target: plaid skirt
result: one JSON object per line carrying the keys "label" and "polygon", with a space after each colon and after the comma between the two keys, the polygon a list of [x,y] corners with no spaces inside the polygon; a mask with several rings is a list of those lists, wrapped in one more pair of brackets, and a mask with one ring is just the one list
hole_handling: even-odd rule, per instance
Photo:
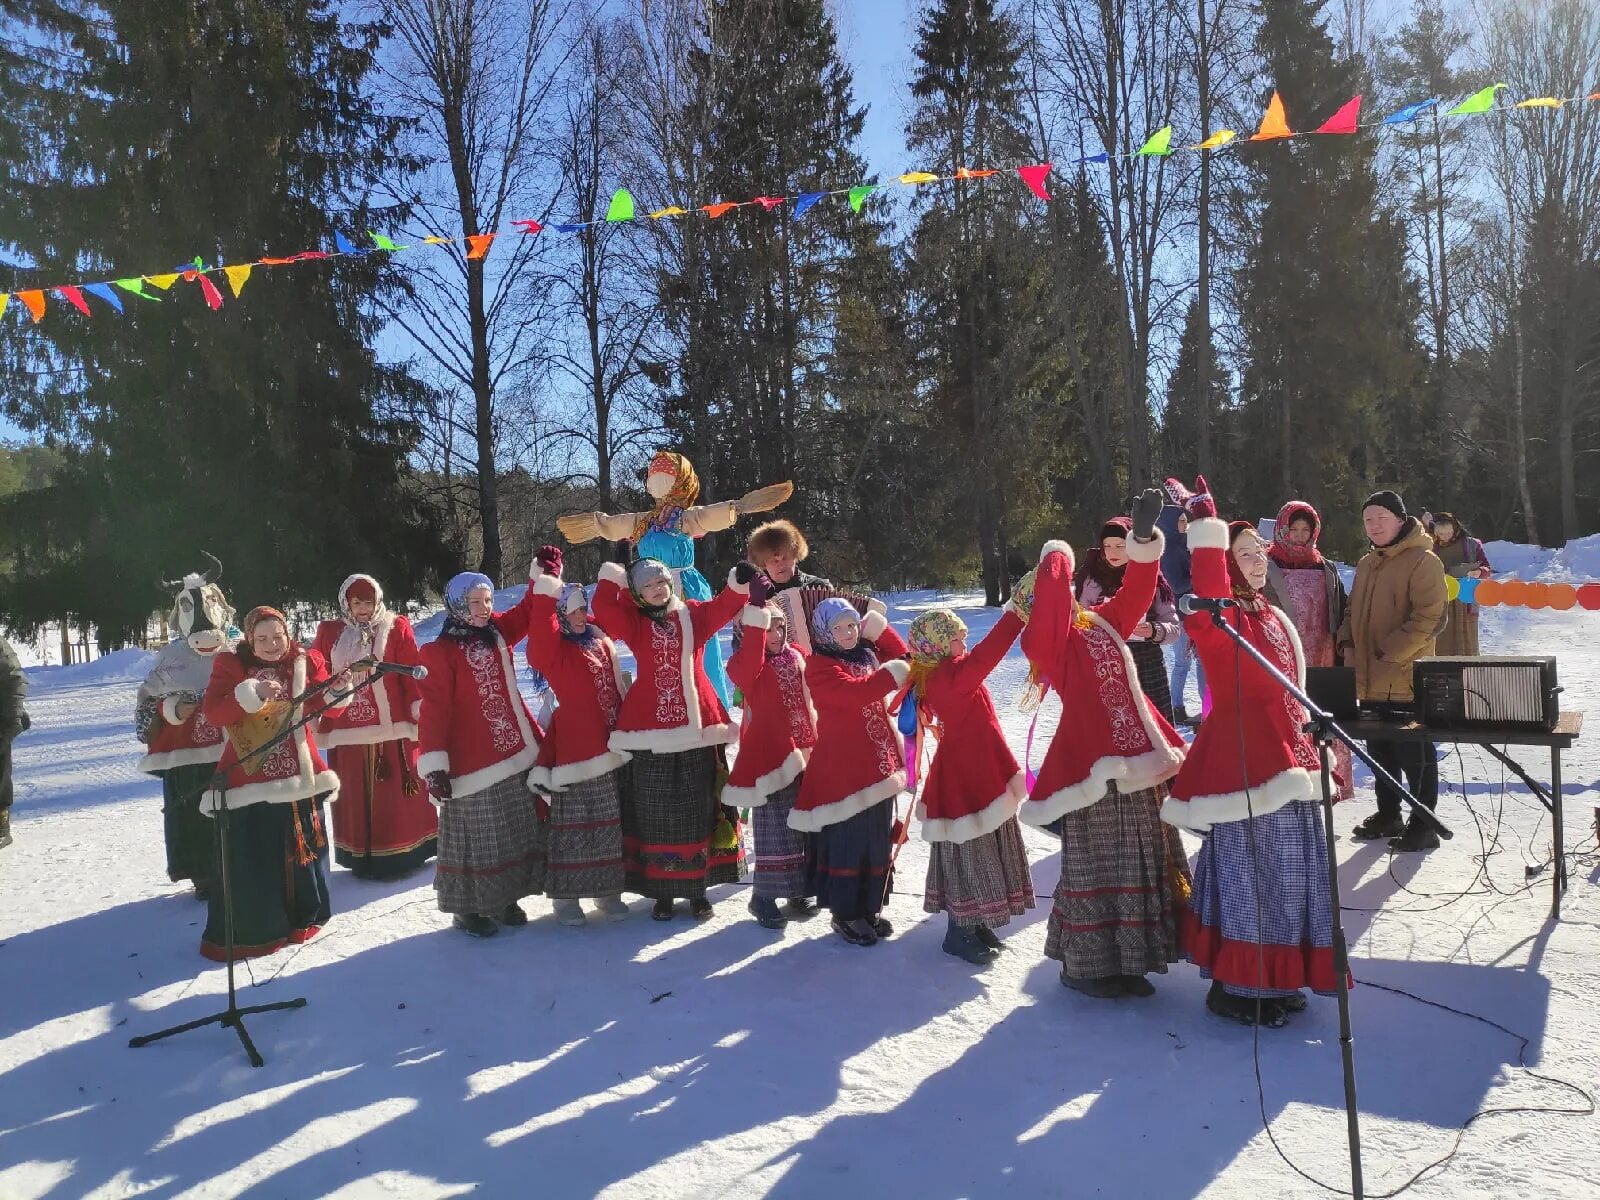
{"label": "plaid skirt", "polygon": [[548,873],[545,893],[553,899],[595,898],[620,894],[624,885],[621,797],[621,777],[626,768],[619,768],[597,777],[568,785],[550,797]]}
{"label": "plaid skirt", "polygon": [[1135,664],[1137,677],[1142,691],[1159,713],[1171,724],[1174,719],[1173,704],[1165,658],[1161,646],[1151,642],[1131,642],[1128,647]]}
{"label": "plaid skirt", "polygon": [[1242,997],[1279,996],[1307,987],[1326,994],[1338,990],[1332,952],[1332,924],[1326,845],[1319,802],[1301,800],[1254,819],[1216,824],[1206,836],[1196,864],[1193,897],[1183,922],[1185,956],[1198,966],[1203,977],[1219,980],[1229,993]]}
{"label": "plaid skirt", "polygon": [[527,789],[526,773],[521,771],[475,793],[456,796],[440,805],[435,884],[439,909],[450,914],[497,916],[512,902],[542,892],[545,880],[547,827],[537,816],[534,794]]}
{"label": "plaid skirt", "polygon": [[813,890],[809,874],[806,835],[789,827],[787,822],[804,776],[767,798],[766,803],[753,810],[755,866],[753,877],[753,897],[761,899],[788,899],[811,895]]}
{"label": "plaid skirt", "polygon": [[841,822],[828,825],[812,836],[814,878],[818,903],[830,909],[833,916],[846,921],[878,914],[893,883],[890,870],[891,848],[891,828],[896,808],[896,798],[891,797]]}
{"label": "plaid skirt", "polygon": [[997,929],[1036,905],[1027,854],[1015,816],[989,834],[961,843],[935,842],[930,847],[923,908],[928,913],[947,912],[952,922],[960,927],[985,926]]}
{"label": "plaid skirt", "polygon": [[622,817],[625,890],[652,899],[703,898],[709,886],[743,880],[746,864],[742,842],[737,835],[732,849],[716,849],[711,845],[720,809],[718,798],[719,760],[714,748],[702,748],[672,753],[636,751],[628,770],[632,782],[625,791]]}
{"label": "plaid skirt", "polygon": [[1111,783],[1103,799],[1063,817],[1061,874],[1048,924],[1045,955],[1062,962],[1064,974],[1079,979],[1166,972],[1168,964],[1179,960],[1178,920],[1180,883],[1167,834],[1157,814],[1166,792],[1165,785],[1124,795]]}

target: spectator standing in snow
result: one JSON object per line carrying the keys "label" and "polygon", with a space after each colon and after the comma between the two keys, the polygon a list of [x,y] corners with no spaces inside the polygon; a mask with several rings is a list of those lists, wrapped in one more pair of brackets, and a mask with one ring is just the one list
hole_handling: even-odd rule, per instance
{"label": "spectator standing in snow", "polygon": [[[1161,572],[1175,596],[1175,602],[1191,592],[1191,562],[1186,533],[1189,519],[1185,510],[1192,493],[1176,478],[1168,478],[1163,486],[1167,501],[1156,524],[1166,538],[1161,563]],[[1195,656],[1192,642],[1180,622],[1172,646],[1173,651],[1170,678],[1170,701],[1176,723],[1188,725],[1196,723],[1186,709],[1185,694],[1191,666],[1195,671],[1199,693],[1203,698],[1205,690],[1204,668]]]}
{"label": "spectator standing in snow", "polygon": [[[1492,570],[1481,541],[1470,534],[1450,512],[1441,512],[1435,515],[1432,529],[1434,552],[1443,565],[1446,573],[1460,580],[1491,578]],[[1443,656],[1476,656],[1480,654],[1477,605],[1463,603],[1459,598],[1446,601],[1447,624],[1436,640],[1436,654]]]}
{"label": "spectator standing in snow", "polygon": [[10,814],[14,796],[12,759],[12,743],[29,725],[24,705],[28,684],[14,648],[8,640],[0,635],[0,849],[11,844]]}

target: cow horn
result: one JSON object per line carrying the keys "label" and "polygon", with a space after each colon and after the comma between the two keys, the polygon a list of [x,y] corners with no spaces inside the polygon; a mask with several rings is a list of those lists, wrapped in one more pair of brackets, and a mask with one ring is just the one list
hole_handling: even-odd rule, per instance
{"label": "cow horn", "polygon": [[214,583],[220,578],[223,568],[219,560],[208,552],[201,551],[202,555],[212,563],[212,569],[207,571],[203,577],[203,583],[208,584]]}
{"label": "cow horn", "polygon": [[158,579],[157,587],[163,592],[170,593],[175,589],[181,588],[182,584],[181,580],[170,581],[162,579]]}

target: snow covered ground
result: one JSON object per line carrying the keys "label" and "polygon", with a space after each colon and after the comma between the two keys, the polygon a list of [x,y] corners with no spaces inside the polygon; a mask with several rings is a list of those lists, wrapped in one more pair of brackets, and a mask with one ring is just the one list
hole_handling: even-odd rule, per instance
{"label": "snow covered ground", "polygon": [[[902,856],[894,938],[869,950],[842,945],[820,920],[773,935],[745,915],[745,888],[723,888],[711,923],[653,924],[639,900],[628,923],[561,929],[537,899],[529,927],[483,943],[454,934],[434,908],[430,874],[382,886],[331,873],[335,920],[313,943],[240,968],[244,1004],[307,996],[309,1007],[249,1022],[268,1065],[252,1071],[231,1032],[213,1028],[133,1051],[126,1040],[219,1008],[225,974],[197,956],[204,909],[163,875],[159,786],[134,772],[133,692],[149,656],[129,650],[83,666],[32,671],[34,729],[17,746],[16,846],[0,853],[0,1197],[161,1196],[846,1196],[1315,1196],[1281,1161],[1261,1128],[1250,1031],[1209,1017],[1195,970],[1176,965],[1150,1001],[1095,1002],[1064,990],[1041,948],[1058,857],[1047,835],[1027,831],[1040,907],[1006,930],[1012,948],[986,970],[941,954],[942,919],[920,913],[925,850],[914,840]],[[1593,1090],[1600,1057],[1600,890],[1591,808],[1600,801],[1600,725],[1566,760],[1568,844],[1580,849],[1561,924],[1548,922],[1549,873],[1525,873],[1550,857],[1550,824],[1538,802],[1485,755],[1469,748],[1442,761],[1442,814],[1459,834],[1436,854],[1391,859],[1383,845],[1339,845],[1355,975],[1484,1016],[1529,1039],[1528,1064]],[[1352,994],[1368,1189],[1382,1193],[1450,1150],[1459,1126],[1481,1107],[1573,1106],[1575,1096],[1516,1070],[1518,1041],[1493,1027],[1359,984]],[[1596,1196],[1597,1118],[1518,1113],[1477,1122],[1452,1163],[1411,1190],[1413,1197]],[[1347,1180],[1335,1004],[1317,999],[1291,1026],[1259,1036],[1265,1106],[1282,1149],[1306,1171],[1339,1187]],[[1600,693],[1600,613],[1486,611],[1487,650],[1558,653],[1567,708],[1591,709]],[[1600,538],[1557,553],[1491,544],[1495,567],[1546,579],[1600,577]],[[1026,665],[1015,652],[990,681],[1020,758],[1028,721],[1015,707]],[[899,596],[896,624],[930,603],[955,602],[978,634],[995,619],[967,597]],[[1371,805],[1365,774],[1360,795],[1336,814],[1342,838]],[[1036,766],[1058,709],[1048,709],[1033,748]]]}

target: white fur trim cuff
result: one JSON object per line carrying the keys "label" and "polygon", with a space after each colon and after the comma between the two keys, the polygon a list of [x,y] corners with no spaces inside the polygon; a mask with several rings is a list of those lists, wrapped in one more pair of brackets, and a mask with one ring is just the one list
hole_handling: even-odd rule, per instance
{"label": "white fur trim cuff", "polygon": [[1195,520],[1189,524],[1187,534],[1187,545],[1191,552],[1197,549],[1215,549],[1226,550],[1228,546],[1228,525],[1219,518],[1209,517]]}
{"label": "white fur trim cuff", "polygon": [[883,664],[881,669],[892,676],[897,688],[905,686],[909,673],[909,665],[905,660],[896,659]]}
{"label": "white fur trim cuff", "polygon": [[881,611],[869,611],[860,622],[860,631],[862,638],[868,641],[874,641],[883,634],[888,625],[886,617]]}
{"label": "white fur trim cuff", "polygon": [[1320,784],[1306,769],[1295,767],[1281,772],[1260,785],[1230,793],[1196,796],[1187,799],[1169,798],[1163,805],[1161,816],[1167,823],[1196,832],[1204,832],[1216,824],[1234,822],[1267,815],[1297,801],[1312,801],[1317,798]]}
{"label": "white fur trim cuff", "polygon": [[887,616],[887,608],[885,604],[882,600],[875,597],[868,598],[868,613],[875,613]]}
{"label": "white fur trim cuff", "polygon": [[1116,782],[1119,792],[1128,793],[1147,790],[1176,776],[1183,762],[1183,751],[1163,742],[1151,751],[1132,757],[1107,756],[1097,760],[1084,779],[1041,797],[1032,797],[1020,809],[1019,818],[1028,825],[1047,826],[1062,815],[1088,807],[1105,797],[1110,783]]}
{"label": "white fur trim cuff", "polygon": [[[337,801],[340,784],[338,776],[331,771],[322,771],[312,776],[308,785],[301,775],[274,780],[262,781],[229,788],[226,793],[226,805],[230,811],[260,803],[287,803],[325,795],[328,800]],[[218,808],[218,793],[213,790],[203,794],[199,804],[200,812],[212,816]]]}
{"label": "white fur trim cuff", "polygon": [[598,778],[624,765],[631,760],[631,755],[609,750],[605,753],[588,759],[551,768],[536,765],[530,772],[527,781],[530,790],[547,793],[558,792],[574,784]]}
{"label": "white fur trim cuff", "polygon": [[771,613],[764,609],[747,605],[741,612],[741,622],[746,627],[765,630],[770,628],[772,619]]}
{"label": "white fur trim cuff", "polygon": [[1041,549],[1039,559],[1042,563],[1051,553],[1064,553],[1069,560],[1074,559],[1074,552],[1069,543],[1063,540],[1055,539],[1046,542]]}
{"label": "white fur trim cuff", "polygon": [[449,772],[449,757],[447,752],[441,751],[432,751],[424,753],[419,756],[417,768],[419,776],[425,778],[429,775],[439,771]]}
{"label": "white fur trim cuff", "polygon": [[775,769],[759,777],[749,786],[725,785],[722,795],[722,803],[734,807],[753,808],[763,806],[771,796],[787,787],[800,777],[806,766],[807,753],[795,747]]}
{"label": "white fur trim cuff", "polygon": [[255,679],[244,679],[234,688],[234,698],[241,708],[247,713],[253,714],[259,712],[266,704],[257,691]]}
{"label": "white fur trim cuff", "polygon": [[558,577],[541,572],[538,576],[529,576],[533,581],[532,588],[535,595],[553,598],[559,595],[562,588],[562,580]]}
{"label": "white fur trim cuff", "polygon": [[179,696],[174,694],[164,697],[161,703],[160,710],[163,719],[170,725],[180,725],[184,722],[177,712]]}
{"label": "white fur trim cuff", "polygon": [[792,809],[788,819],[789,827],[800,832],[817,832],[828,826],[842,822],[884,801],[898,796],[906,787],[906,773],[899,771],[889,777],[839,800],[810,810]]}
{"label": "white fur trim cuff", "polygon": [[1130,534],[1125,543],[1127,557],[1133,562],[1146,563],[1160,562],[1165,548],[1164,537],[1161,530],[1157,528],[1153,532],[1152,540],[1148,542],[1140,542]]}
{"label": "white fur trim cuff", "polygon": [[609,582],[625,590],[627,586],[627,571],[620,563],[609,561],[601,565],[597,575],[597,580],[601,582]]}
{"label": "white fur trim cuff", "polygon": [[730,569],[727,579],[727,587],[737,593],[744,595],[748,595],[750,590],[750,583],[742,583],[736,578],[737,567]]}
{"label": "white fur trim cuff", "polygon": [[179,767],[202,764],[215,764],[220,760],[224,746],[220,743],[212,746],[183,748],[145,755],[136,768],[143,773],[157,773]]}
{"label": "white fur trim cuff", "polygon": [[964,843],[994,832],[1016,815],[1027,794],[1024,774],[1019,771],[1008,783],[1005,791],[977,812],[955,819],[927,818],[925,804],[919,799],[916,810],[921,826],[921,837],[928,842]]}

